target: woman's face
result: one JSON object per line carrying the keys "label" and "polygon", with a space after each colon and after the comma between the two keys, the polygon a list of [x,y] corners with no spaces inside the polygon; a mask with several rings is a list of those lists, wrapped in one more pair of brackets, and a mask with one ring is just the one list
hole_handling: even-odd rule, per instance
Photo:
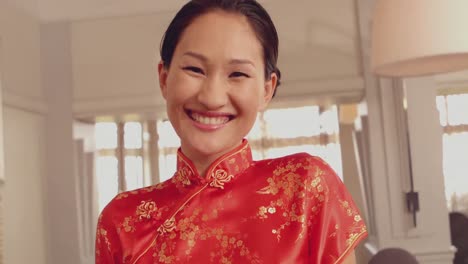
{"label": "woman's face", "polygon": [[212,11],[197,18],[186,28],[180,39],[173,56],[169,69],[164,68],[160,62],[159,67],[159,73],[161,90],[167,104],[167,112],[170,120],[181,140],[182,151],[191,159],[207,159],[211,161],[239,145],[254,124],[258,111],[264,109],[270,100],[276,85],[276,75],[272,74],[271,80],[265,80],[262,47],[248,21],[244,16],[220,11]]}

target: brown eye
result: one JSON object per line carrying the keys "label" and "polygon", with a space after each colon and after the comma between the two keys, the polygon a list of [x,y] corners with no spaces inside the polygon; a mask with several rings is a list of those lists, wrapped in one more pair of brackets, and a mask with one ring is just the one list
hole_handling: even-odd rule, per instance
{"label": "brown eye", "polygon": [[188,67],[184,67],[183,70],[189,71],[197,74],[204,74],[203,70],[200,68],[193,66],[186,66]]}
{"label": "brown eye", "polygon": [[235,78],[244,77],[249,78],[250,76],[242,72],[235,72],[231,73],[229,77]]}

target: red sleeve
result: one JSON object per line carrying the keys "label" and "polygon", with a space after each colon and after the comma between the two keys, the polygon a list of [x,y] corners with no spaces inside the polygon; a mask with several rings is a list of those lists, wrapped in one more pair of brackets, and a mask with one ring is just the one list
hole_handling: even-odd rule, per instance
{"label": "red sleeve", "polygon": [[365,224],[351,196],[346,189],[340,178],[336,174],[326,163],[319,159],[314,158],[315,165],[311,171],[312,175],[309,189],[313,198],[310,204],[311,218],[309,251],[311,258],[311,263],[332,264],[337,264],[342,263],[353,249],[367,236],[367,232]]}
{"label": "red sleeve", "polygon": [[95,264],[118,264],[122,263],[122,258],[121,245],[117,231],[116,227],[113,223],[112,218],[112,210],[109,204],[103,211],[99,217],[97,227],[95,249]]}

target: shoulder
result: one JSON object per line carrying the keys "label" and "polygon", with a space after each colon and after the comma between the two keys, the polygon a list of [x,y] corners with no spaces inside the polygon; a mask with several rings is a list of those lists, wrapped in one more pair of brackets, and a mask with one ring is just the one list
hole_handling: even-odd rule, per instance
{"label": "shoulder", "polygon": [[154,198],[157,197],[159,192],[163,191],[169,182],[164,182],[158,184],[134,190],[123,192],[115,196],[107,205],[103,210],[100,215],[100,219],[99,220],[116,223],[117,222],[122,222],[123,219],[127,217],[135,214],[140,206],[146,207],[156,205]]}
{"label": "shoulder", "polygon": [[337,188],[341,188],[342,182],[330,166],[321,158],[305,153],[297,153],[290,155],[273,159],[269,159],[256,162],[255,165],[257,171],[256,175],[264,175],[263,179],[267,182],[268,186],[261,190],[262,193],[267,193],[280,194],[283,190],[286,193],[298,193],[300,197],[315,197],[322,201],[329,195],[329,191]]}
{"label": "shoulder", "polygon": [[330,165],[321,158],[316,156],[313,156],[307,153],[296,153],[293,154],[277,158],[258,161],[255,163],[257,167],[264,169],[269,169],[273,171],[275,175],[291,172],[297,173],[307,177],[326,175],[336,176],[336,174],[333,170]]}
{"label": "shoulder", "polygon": [[257,161],[257,163],[269,163],[269,164],[273,163],[275,164],[288,162],[286,163],[304,163],[304,162],[308,164],[312,163],[316,165],[325,166],[329,166],[324,160],[317,156],[314,156],[304,152],[299,152],[301,153],[296,153],[276,158]]}

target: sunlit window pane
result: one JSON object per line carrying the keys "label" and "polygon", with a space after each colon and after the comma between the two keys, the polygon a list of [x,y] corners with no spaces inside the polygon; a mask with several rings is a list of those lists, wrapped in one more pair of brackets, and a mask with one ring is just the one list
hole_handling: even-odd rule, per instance
{"label": "sunlit window pane", "polygon": [[443,96],[437,96],[436,99],[436,105],[439,112],[440,125],[445,126],[447,125],[447,113],[446,108],[445,97]]}
{"label": "sunlit window pane", "polygon": [[125,159],[125,177],[127,190],[131,190],[143,187],[143,160],[141,156],[126,156]]}
{"label": "sunlit window pane", "polygon": [[258,115],[254,124],[254,125],[249,133],[248,132],[247,139],[250,141],[257,140],[261,139],[262,135],[262,124],[261,120],[260,115]]}
{"label": "sunlit window pane", "polygon": [[109,122],[101,122],[95,124],[95,128],[96,146],[97,149],[112,149],[117,148],[117,126],[115,123]]}
{"label": "sunlit window pane", "polygon": [[[263,114],[259,114],[253,127],[247,136],[252,148],[252,153],[254,160],[284,156],[290,154],[300,152],[306,152],[320,156],[328,162],[341,178],[342,174],[340,144],[329,144],[327,137],[323,137],[324,142],[319,142],[322,134],[337,134],[339,129],[337,106],[330,107],[327,111],[320,113],[318,105],[302,107],[266,110]],[[159,146],[159,158],[160,180],[163,181],[172,177],[176,167],[176,150],[180,145],[180,141],[171,125],[169,121],[158,122]],[[324,146],[319,144],[328,144]]]}
{"label": "sunlit window pane", "polygon": [[301,146],[292,146],[276,148],[272,148],[267,150],[266,153],[266,158],[277,158],[300,152],[306,152],[310,151],[311,146],[303,145],[299,145]]}
{"label": "sunlit window pane", "polygon": [[319,117],[319,121],[321,125],[320,130],[321,133],[326,134],[331,134],[338,133],[339,131],[338,113],[337,108],[338,107],[334,106],[329,109],[323,112]]}
{"label": "sunlit window pane", "polygon": [[159,140],[158,144],[160,148],[175,147],[179,147],[180,145],[180,140],[172,126],[170,122],[168,121],[159,121],[157,125],[158,130]]}
{"label": "sunlit window pane", "polygon": [[143,131],[143,139],[146,143],[147,140],[148,142],[150,138],[150,133],[145,131],[144,133]]}
{"label": "sunlit window pane", "polygon": [[311,107],[306,107],[282,109],[275,109],[269,110],[264,113],[264,118],[268,136],[275,138],[293,138],[305,136],[312,136],[320,134],[320,127],[318,111],[319,111],[318,106],[309,106]]}
{"label": "sunlit window pane", "polygon": [[453,125],[468,124],[468,94],[460,94],[458,95],[451,95],[447,96],[447,100],[448,108],[447,106],[448,116],[448,124]]}
{"label": "sunlit window pane", "polygon": [[314,156],[317,156],[327,162],[338,175],[342,179],[342,173],[341,150],[339,144],[329,144],[327,145],[302,145],[292,146],[277,148],[272,148],[266,151],[266,158],[275,158],[284,156],[296,153],[300,153],[304,152]]}
{"label": "sunlit window pane", "polygon": [[450,194],[455,192],[459,194],[468,193],[468,132],[464,132],[466,133],[462,133],[447,135],[443,136],[443,161],[444,174],[446,178],[446,192],[448,197],[450,197]]}
{"label": "sunlit window pane", "polygon": [[142,146],[142,127],[140,123],[138,122],[126,122],[124,126],[124,144],[125,148],[130,149],[140,149]]}
{"label": "sunlit window pane", "polygon": [[96,167],[97,179],[98,197],[98,201],[99,211],[101,211],[113,198],[118,192],[118,162],[117,158],[113,157],[98,157]]}
{"label": "sunlit window pane", "polygon": [[442,126],[452,126],[455,130],[448,130],[443,136],[443,172],[445,180],[445,192],[449,210],[468,213],[468,132],[463,125],[468,125],[468,94],[455,94],[446,96],[437,96],[436,100],[436,104],[440,114],[440,122]]}
{"label": "sunlit window pane", "polygon": [[342,180],[343,178],[343,173],[341,155],[341,148],[340,144],[334,143],[329,143],[331,144],[314,146],[310,152],[308,152],[312,155],[317,156],[321,158],[331,166],[331,167],[337,174]]}
{"label": "sunlit window pane", "polygon": [[175,154],[169,154],[167,155],[160,155],[159,158],[159,165],[160,173],[159,177],[160,181],[161,182],[165,181],[172,177],[175,172],[176,168],[177,160],[177,155]]}
{"label": "sunlit window pane", "polygon": [[260,150],[252,149],[251,151],[253,160],[260,160],[264,159],[263,154]]}

